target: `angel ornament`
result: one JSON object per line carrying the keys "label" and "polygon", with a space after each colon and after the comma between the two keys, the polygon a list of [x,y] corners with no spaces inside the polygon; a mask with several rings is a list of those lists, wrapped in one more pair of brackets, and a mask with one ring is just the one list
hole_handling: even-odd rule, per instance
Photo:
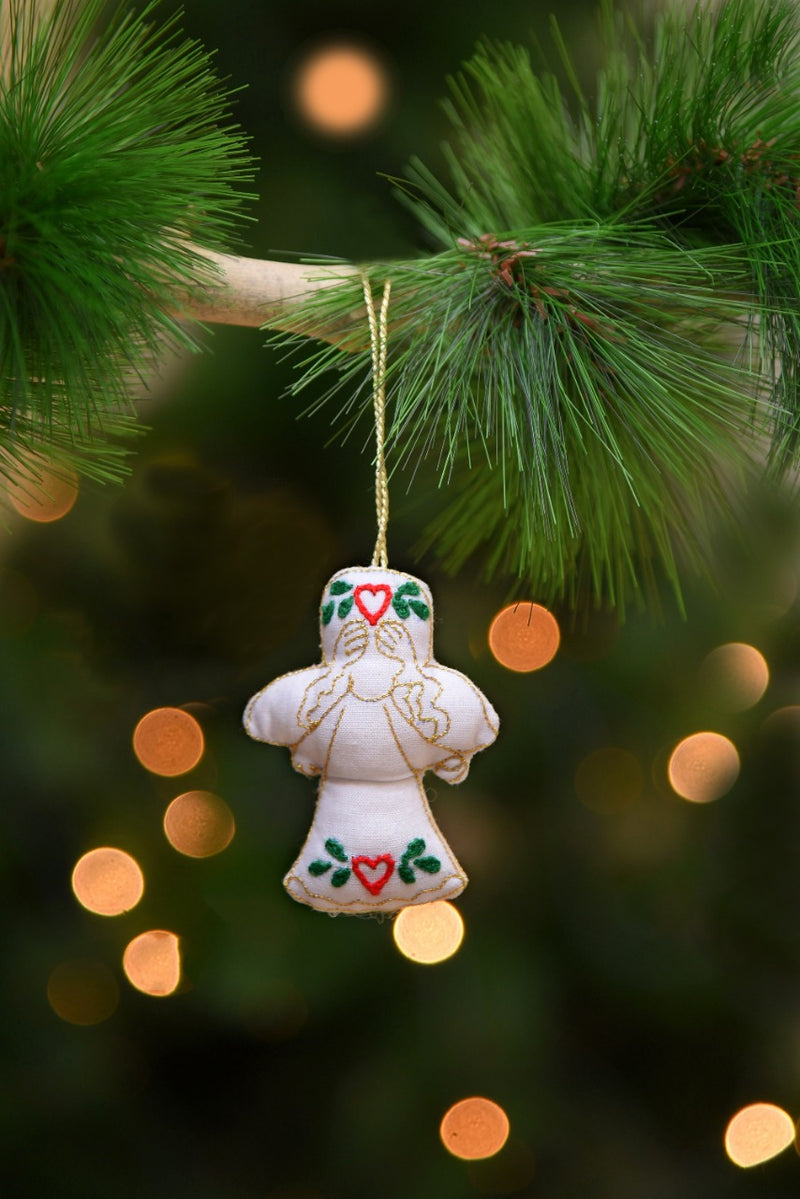
{"label": "angel ornament", "polygon": [[433,606],[428,586],[416,578],[384,567],[350,567],[335,574],[324,591],[321,612],[322,663],[278,678],[250,699],[244,718],[246,731],[255,739],[290,748],[295,770],[320,779],[317,807],[305,844],[283,883],[294,899],[331,914],[388,912],[461,893],[468,880],[433,819],[422,784],[427,769],[451,784],[464,780],[473,754],[493,743],[498,731],[498,715],[476,686],[462,674],[435,662],[432,641]]}

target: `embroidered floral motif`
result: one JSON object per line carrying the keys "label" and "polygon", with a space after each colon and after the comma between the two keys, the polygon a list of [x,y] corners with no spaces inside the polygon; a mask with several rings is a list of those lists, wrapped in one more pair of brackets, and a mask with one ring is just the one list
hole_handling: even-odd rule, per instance
{"label": "embroidered floral motif", "polygon": [[[332,837],[325,841],[325,850],[336,860],[343,863],[348,863],[348,857],[341,843]],[[315,877],[319,877],[331,869],[332,863],[321,859],[316,859],[309,864],[308,871]],[[341,887],[348,881],[351,872],[348,867],[336,869],[330,877],[331,886]]]}
{"label": "embroidered floral motif", "polygon": [[425,622],[430,618],[430,608],[420,597],[421,593],[419,585],[412,580],[407,580],[393,591],[388,584],[362,584],[358,586],[344,579],[336,579],[330,586],[328,600],[321,606],[321,621],[323,626],[327,626],[335,614],[341,619],[345,619],[355,606],[373,627],[377,624],[390,606],[401,620],[407,620],[412,613]]}
{"label": "embroidered floral motif", "polygon": [[[334,838],[328,838],[325,842],[325,851],[337,861],[348,864],[333,871],[329,881],[333,887],[341,887],[348,881],[352,873],[371,895],[378,895],[394,872],[396,863],[392,854],[386,853],[374,856],[360,855],[349,858],[341,842]],[[415,837],[408,845],[397,868],[398,877],[408,886],[416,882],[414,867],[428,874],[438,873],[441,868],[441,861],[433,856],[423,856],[426,846],[424,839]],[[306,867],[313,877],[320,877],[330,871],[333,862],[322,859],[315,859]],[[382,869],[382,873],[372,876],[365,874],[365,867],[372,872]]]}
{"label": "embroidered floral motif", "polygon": [[441,862],[436,857],[430,856],[423,857],[426,845],[422,838],[418,838],[411,841],[402,856],[401,863],[398,869],[398,875],[403,882],[410,885],[417,881],[411,863],[413,858],[413,866],[429,874],[438,873],[441,868]]}
{"label": "embroidered floral motif", "polygon": [[411,597],[417,597],[421,594],[419,584],[409,580],[396,589],[392,599],[392,605],[396,614],[402,619],[407,619],[412,611],[422,620],[429,620],[430,613],[429,609],[423,601],[417,598],[407,598]]}

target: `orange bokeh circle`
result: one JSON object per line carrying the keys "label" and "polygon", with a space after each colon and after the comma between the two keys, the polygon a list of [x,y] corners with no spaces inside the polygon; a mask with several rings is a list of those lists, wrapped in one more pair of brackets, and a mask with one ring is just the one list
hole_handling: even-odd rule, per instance
{"label": "orange bokeh circle", "polygon": [[396,946],[405,957],[420,964],[437,964],[446,960],[456,953],[462,942],[464,934],[464,922],[458,910],[446,900],[438,900],[427,903],[406,907],[399,912],[393,925],[393,935]]}
{"label": "orange bokeh circle", "polygon": [[350,136],[364,132],[380,118],[387,103],[389,87],[386,71],[376,55],[362,46],[341,42],[320,47],[309,54],[299,67],[294,80],[294,102],[300,114],[311,127],[331,136]]}
{"label": "orange bokeh circle", "polygon": [[200,760],[205,749],[202,730],[196,719],[183,709],[170,707],[162,707],[151,711],[141,718],[134,731],[133,738],[134,751],[141,764],[151,772],[162,776],[171,777],[183,774],[194,768]]}
{"label": "orange bokeh circle", "polygon": [[701,804],[714,801],[729,791],[737,780],[740,770],[740,759],[735,746],[729,739],[715,732],[703,731],[684,738],[673,750],[668,763],[668,777],[674,791],[688,801]]}
{"label": "orange bokeh circle", "polygon": [[171,845],[183,855],[199,858],[209,857],[222,851],[230,844],[235,832],[235,821],[229,806],[220,797],[209,791],[193,790],[178,796],[169,804],[164,817],[164,831]]}
{"label": "orange bokeh circle", "polygon": [[150,930],[140,934],[129,942],[123,954],[123,968],[128,981],[139,991],[155,997],[167,996],[176,990],[180,981],[181,962],[179,940],[175,934],[166,930]]}
{"label": "orange bokeh circle", "polygon": [[494,618],[489,629],[488,639],[491,652],[499,663],[508,669],[517,672],[529,672],[542,668],[554,658],[560,643],[560,630],[555,617],[543,606],[529,602],[521,602],[504,607]]}
{"label": "orange bokeh circle", "polygon": [[79,495],[79,478],[71,468],[33,464],[38,466],[35,477],[20,473],[5,484],[9,501],[18,514],[26,519],[39,523],[49,523],[61,519],[72,509]]}
{"label": "orange bokeh circle", "polygon": [[747,643],[733,642],[718,646],[705,657],[699,670],[699,681],[718,709],[728,712],[744,711],[758,703],[769,685],[769,668],[765,658],[758,649]]}
{"label": "orange bokeh circle", "polygon": [[750,1168],[769,1160],[785,1150],[795,1140],[795,1125],[790,1115],[783,1109],[771,1103],[757,1102],[742,1109],[733,1116],[726,1129],[724,1141],[726,1152],[731,1161],[742,1168]]}
{"label": "orange bokeh circle", "polygon": [[97,914],[108,916],[117,916],[132,909],[141,899],[144,889],[144,877],[138,863],[129,853],[113,847],[100,847],[84,854],[74,866],[71,882],[74,894],[83,907]]}
{"label": "orange bokeh circle", "polygon": [[475,1160],[493,1156],[501,1150],[508,1139],[510,1128],[508,1117],[502,1107],[488,1099],[476,1096],[464,1099],[456,1103],[445,1114],[440,1125],[440,1135],[445,1148],[455,1156],[469,1160]]}

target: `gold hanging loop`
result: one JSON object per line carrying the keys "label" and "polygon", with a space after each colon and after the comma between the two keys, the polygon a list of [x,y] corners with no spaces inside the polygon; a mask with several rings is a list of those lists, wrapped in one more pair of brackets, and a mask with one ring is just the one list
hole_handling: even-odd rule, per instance
{"label": "gold hanging loop", "polygon": [[371,288],[368,277],[363,275],[363,289],[371,340],[374,410],[375,417],[376,451],[375,495],[377,524],[377,537],[371,565],[383,568],[388,567],[387,534],[389,511],[389,497],[384,445],[385,437],[385,383],[387,352],[387,320],[391,285],[389,280],[385,282],[380,310],[376,319]]}

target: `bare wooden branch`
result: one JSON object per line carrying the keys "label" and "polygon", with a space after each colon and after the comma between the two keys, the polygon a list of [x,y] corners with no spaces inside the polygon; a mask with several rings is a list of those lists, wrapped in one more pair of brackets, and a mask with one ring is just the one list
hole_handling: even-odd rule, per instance
{"label": "bare wooden branch", "polygon": [[[176,295],[176,315],[204,322],[256,327],[266,326],[280,331],[309,333],[307,318],[301,326],[296,315],[297,305],[315,291],[335,284],[348,277],[358,280],[358,268],[350,264],[315,265],[288,263],[222,254],[198,247],[198,251],[216,268],[220,280]],[[365,324],[363,305],[355,305],[351,322],[333,327],[314,329],[313,336],[334,343],[352,342],[354,330]],[[358,340],[364,341],[364,334],[360,332]]]}

